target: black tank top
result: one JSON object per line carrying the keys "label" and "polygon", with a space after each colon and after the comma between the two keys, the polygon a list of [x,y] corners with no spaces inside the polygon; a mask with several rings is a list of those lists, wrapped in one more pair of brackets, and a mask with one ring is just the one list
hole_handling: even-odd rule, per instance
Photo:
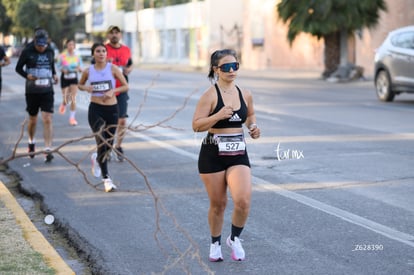
{"label": "black tank top", "polygon": [[[241,92],[239,88],[236,85],[236,87],[238,91],[240,102],[240,106],[239,110],[233,111],[233,116],[228,119],[221,120],[212,126],[212,128],[216,128],[220,129],[225,128],[242,128],[242,124],[246,121],[247,115],[247,105],[246,105]],[[224,108],[224,103],[218,86],[216,83],[215,85],[217,96],[218,98],[216,107],[213,111],[209,116],[213,115],[219,111],[223,106]]]}

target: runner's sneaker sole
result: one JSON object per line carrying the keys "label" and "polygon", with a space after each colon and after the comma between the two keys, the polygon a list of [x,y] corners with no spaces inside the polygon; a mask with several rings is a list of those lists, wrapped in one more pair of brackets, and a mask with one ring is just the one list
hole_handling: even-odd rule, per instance
{"label": "runner's sneaker sole", "polygon": [[35,156],[35,145],[34,143],[32,144],[29,143],[28,146],[28,150],[29,156],[32,160]]}
{"label": "runner's sneaker sole", "polygon": [[231,256],[234,261],[241,261],[245,260],[245,253],[240,241],[242,241],[237,237],[236,236],[234,241],[231,240],[230,236],[229,236],[226,241],[226,243],[232,250]]}
{"label": "runner's sneaker sole", "polygon": [[210,244],[210,248],[209,261],[212,262],[219,262],[223,261],[223,258],[221,250],[221,246],[217,240],[215,243]]}
{"label": "runner's sneaker sole", "polygon": [[116,156],[118,161],[121,162],[125,161],[124,160],[123,150],[120,146],[119,148],[114,148],[119,152],[116,152]]}
{"label": "runner's sneaker sole", "polygon": [[61,115],[65,114],[66,110],[66,106],[62,104],[61,104],[59,108],[59,112]]}
{"label": "runner's sneaker sole", "polygon": [[51,163],[54,157],[52,154],[53,153],[47,153],[45,157],[45,163]]}
{"label": "runner's sneaker sole", "polygon": [[109,179],[104,179],[103,182],[104,182],[104,186],[105,192],[112,192],[116,190],[117,189],[116,185],[113,184],[112,180],[108,178]]}
{"label": "runner's sneaker sole", "polygon": [[72,126],[77,126],[78,124],[78,123],[74,118],[69,120],[69,124]]}

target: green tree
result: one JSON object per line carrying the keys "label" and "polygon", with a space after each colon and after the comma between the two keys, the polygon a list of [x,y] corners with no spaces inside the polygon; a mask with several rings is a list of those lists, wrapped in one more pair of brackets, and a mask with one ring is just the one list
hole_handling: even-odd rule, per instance
{"label": "green tree", "polygon": [[181,4],[190,2],[193,0],[144,0],[144,8],[158,8],[166,6]]}
{"label": "green tree", "polygon": [[123,10],[127,12],[132,11],[135,9],[135,1],[137,0],[117,0],[117,9],[119,10]]}
{"label": "green tree", "polygon": [[9,34],[11,27],[12,22],[11,18],[7,15],[7,11],[1,0],[0,1],[0,32],[4,34]]}
{"label": "green tree", "polygon": [[6,10],[6,15],[10,18],[12,23],[9,31],[19,39],[30,38],[33,36],[33,32],[36,27],[43,27],[48,31],[51,38],[56,42],[61,45],[61,42],[65,37],[68,31],[66,23],[68,22],[67,10],[68,6],[66,0],[1,0]]}
{"label": "green tree", "polygon": [[40,9],[36,0],[29,0],[24,2],[18,7],[16,15],[14,22],[15,27],[14,28],[15,33],[20,35],[24,37],[31,37],[35,28],[40,26],[43,27],[42,20],[44,23],[43,15]]}
{"label": "green tree", "polygon": [[[15,16],[16,18],[16,13],[18,6],[24,1],[22,0],[1,0],[2,5],[5,9],[6,11],[6,15],[9,19],[10,21],[10,25],[7,32],[10,33],[15,33],[14,31],[15,27],[13,25]],[[3,24],[1,28],[3,29]]]}
{"label": "green tree", "polygon": [[116,4],[118,10],[131,11],[135,10],[135,8],[137,5],[137,1],[139,2],[139,6],[143,8],[157,8],[174,5],[188,3],[195,0],[117,0]]}
{"label": "green tree", "polygon": [[372,28],[378,24],[380,11],[387,11],[385,0],[283,0],[277,6],[278,16],[284,23],[288,23],[288,33],[287,38],[291,44],[299,33],[303,32],[311,34],[319,39],[323,38],[325,43],[324,56],[324,69],[323,76],[327,77],[333,73],[346,58],[347,35],[351,35],[356,31],[365,27]]}

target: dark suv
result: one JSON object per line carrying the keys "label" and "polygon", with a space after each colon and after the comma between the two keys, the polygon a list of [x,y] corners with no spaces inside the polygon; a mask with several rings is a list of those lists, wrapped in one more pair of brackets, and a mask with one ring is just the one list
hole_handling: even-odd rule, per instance
{"label": "dark suv", "polygon": [[390,32],[380,47],[376,50],[375,59],[375,74],[374,81],[378,98],[383,101],[392,101],[396,95],[405,92],[410,93],[414,93],[414,26],[407,26]]}

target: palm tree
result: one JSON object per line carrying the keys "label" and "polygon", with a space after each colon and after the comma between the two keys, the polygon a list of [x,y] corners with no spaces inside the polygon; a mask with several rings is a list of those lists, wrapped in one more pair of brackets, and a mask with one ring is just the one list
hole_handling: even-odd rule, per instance
{"label": "palm tree", "polygon": [[302,32],[310,33],[319,39],[323,38],[325,43],[324,58],[324,69],[323,76],[328,77],[340,67],[345,65],[348,61],[346,48],[348,36],[354,34],[355,31],[360,30],[365,27],[372,28],[378,24],[380,11],[387,11],[385,0],[287,0],[282,0],[277,6],[278,17],[285,23],[288,23],[288,32],[287,37],[291,45],[297,35]]}

